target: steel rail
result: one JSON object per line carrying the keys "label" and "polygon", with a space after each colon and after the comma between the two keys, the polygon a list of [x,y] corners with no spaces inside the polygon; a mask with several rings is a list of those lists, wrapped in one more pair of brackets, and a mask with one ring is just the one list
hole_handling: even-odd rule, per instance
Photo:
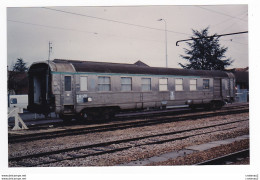
{"label": "steel rail", "polygon": [[236,160],[237,157],[249,157],[249,149],[245,149],[243,150],[242,150],[235,152],[225,155],[215,158],[205,161],[195,164],[196,165],[221,165],[226,164],[224,163],[228,161],[232,161]]}
{"label": "steel rail", "polygon": [[110,131],[128,129],[126,128],[141,127],[155,125],[160,124],[174,122],[189,120],[193,120],[217,116],[236,114],[247,112],[250,110],[246,109],[243,109],[245,110],[228,111],[220,112],[215,112],[207,114],[190,115],[177,117],[172,117],[162,118],[147,120],[143,120],[135,122],[120,123],[108,125],[104,125],[92,127],[82,128],[77,129],[59,130],[61,131],[47,132],[34,134],[22,135],[10,136],[8,140],[10,144],[21,142],[25,142],[38,140],[45,139],[51,139],[59,137],[63,137],[67,136],[85,134],[91,133],[102,132]]}
{"label": "steel rail", "polygon": [[33,134],[23,135],[9,136],[8,141],[9,144],[13,144],[15,143],[32,141],[46,139],[50,139],[74,135],[78,135],[91,133],[102,132],[118,130],[121,130],[129,128],[140,127],[149,126],[166,123],[182,121],[189,120],[193,120],[217,116],[227,115],[234,114],[244,113],[249,111],[249,109],[244,109],[240,110],[241,109],[234,111],[212,112],[208,113],[209,114],[188,115],[176,117],[170,117],[164,118],[166,117],[160,118],[147,120],[143,120],[135,122],[127,122],[125,123],[121,122],[116,124],[104,125],[97,126],[93,127],[81,128],[77,129],[59,130],[61,131],[48,132]]}
{"label": "steel rail", "polygon": [[[161,110],[156,110],[146,111],[144,110],[140,111],[124,112],[117,114],[113,121],[121,121],[126,119],[129,120],[133,119],[137,116],[140,118],[147,117],[147,115],[150,116],[161,116],[167,114],[179,114],[186,113],[203,112],[206,110],[204,109],[200,109],[192,110],[189,108],[175,108],[171,109]],[[30,130],[36,130],[42,128],[46,128],[46,125],[57,125],[55,126],[62,125],[60,126],[64,125],[64,122],[60,119],[55,117],[53,118],[47,118],[35,119],[25,120],[26,123],[31,122],[37,122],[54,120],[54,122],[42,123],[43,124],[38,125],[34,124],[32,125],[28,124],[27,126],[30,127]],[[222,108],[222,110],[233,109],[241,107],[248,107],[248,104],[241,104],[237,105],[225,106]],[[80,124],[83,122],[79,121],[74,121],[73,124]],[[9,124],[10,126],[14,125],[14,123],[10,122]],[[59,122],[55,122],[56,121],[61,121]]]}
{"label": "steel rail", "polygon": [[[87,145],[83,146],[64,149],[46,152],[35,154],[23,155],[25,156],[11,157],[10,156],[9,161],[20,161],[26,159],[30,159],[49,156],[52,155],[68,152],[73,152],[84,149],[103,147],[106,147],[110,145],[123,143],[127,143],[136,141],[143,140],[151,138],[158,137],[173,135],[177,135],[182,133],[211,128],[225,126],[229,124],[234,124],[238,122],[248,121],[246,120],[237,120],[237,121],[212,125],[183,130],[164,133],[133,138],[131,138],[100,143]],[[166,142],[170,142],[180,140],[200,135],[203,135],[215,132],[223,131],[223,129],[219,130],[211,131],[210,132],[196,133],[192,135],[189,135],[181,137],[162,140],[145,143],[137,145],[134,145],[134,147],[146,145],[161,144]],[[112,152],[121,151],[122,147],[121,146],[118,150],[116,149],[95,153],[83,155],[82,156],[78,155],[78,157],[59,159],[61,160],[57,160],[54,162],[57,162],[65,160],[71,160],[77,158],[85,158],[85,157],[98,155]],[[44,164],[53,163],[53,161],[49,162],[43,162],[39,164],[39,163],[36,165]],[[128,149],[133,147],[132,144],[131,146],[123,147],[123,150]],[[224,128],[224,130],[228,130],[233,129],[238,127],[233,127],[235,128]],[[34,166],[34,164],[31,165]]]}

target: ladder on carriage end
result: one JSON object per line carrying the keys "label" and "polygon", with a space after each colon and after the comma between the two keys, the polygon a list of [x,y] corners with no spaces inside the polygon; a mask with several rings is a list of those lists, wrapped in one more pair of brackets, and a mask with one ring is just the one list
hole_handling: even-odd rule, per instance
{"label": "ladder on carriage end", "polygon": [[[10,117],[14,117],[15,119],[15,125],[12,130],[17,130],[28,129],[28,128],[24,122],[23,121],[19,114],[19,113],[23,113],[23,108],[16,107],[14,108],[8,108],[8,118]],[[21,127],[19,126],[21,123]]]}

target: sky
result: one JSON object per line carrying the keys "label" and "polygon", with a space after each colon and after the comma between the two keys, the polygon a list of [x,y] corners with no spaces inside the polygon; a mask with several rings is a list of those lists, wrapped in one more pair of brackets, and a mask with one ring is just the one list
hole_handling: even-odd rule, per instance
{"label": "sky", "polygon": [[[184,48],[189,48],[184,41],[180,43],[176,47],[176,41],[185,39],[189,39],[192,35],[192,29],[200,31],[209,26],[209,35],[218,34],[222,34],[248,31],[248,5],[212,5],[208,6],[204,5],[167,5],[111,6],[64,6],[12,7],[7,7],[7,64],[10,69],[18,58],[22,58],[29,66],[31,63],[48,59],[49,45],[50,41],[52,49],[50,55],[50,59],[64,59],[124,63],[134,63],[139,60],[153,67],[166,67],[166,43],[167,45],[167,51],[168,67],[175,68],[180,68],[179,63],[187,63],[187,61],[182,59],[179,55],[184,55]],[[221,37],[220,42],[221,46],[228,47],[226,57],[234,60],[233,64],[228,68],[244,68],[248,66],[248,33]],[[167,32],[167,39],[165,39],[165,24]],[[163,19],[166,21],[158,21],[158,19]]]}

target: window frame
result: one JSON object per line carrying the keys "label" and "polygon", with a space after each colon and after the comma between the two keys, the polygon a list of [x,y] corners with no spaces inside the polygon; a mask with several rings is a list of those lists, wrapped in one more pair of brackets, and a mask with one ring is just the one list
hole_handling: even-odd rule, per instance
{"label": "window frame", "polygon": [[229,86],[228,79],[223,79],[224,85],[224,89],[227,90],[229,89]]}
{"label": "window frame", "polygon": [[[158,82],[159,86],[159,91],[168,91],[168,78],[159,78],[159,84]],[[160,80],[166,80],[166,84],[165,83],[161,83]],[[165,86],[166,85],[166,90],[161,88],[163,86]]]}
{"label": "window frame", "polygon": [[[175,91],[184,91],[184,85],[183,87],[184,79],[182,78],[175,78]],[[177,83],[177,80],[181,80],[181,83]],[[181,89],[176,88],[178,87],[181,87]]]}
{"label": "window frame", "polygon": [[[80,76],[80,91],[88,91],[88,76]],[[86,89],[81,89],[83,88],[82,83],[81,77],[82,78],[86,78],[86,82],[85,80],[86,84]]]}
{"label": "window frame", "polygon": [[[112,88],[111,85],[112,84],[111,81],[111,76],[98,76],[98,92],[110,92]],[[109,84],[107,83],[108,84],[104,84],[106,83],[100,84],[99,79],[100,78],[102,77],[105,78],[109,78]],[[100,85],[105,85],[109,85],[109,90],[100,90]]]}
{"label": "window frame", "polygon": [[[210,88],[210,79],[204,79],[202,80],[203,86],[203,90],[209,90]],[[208,81],[207,85],[208,85],[206,88],[204,81],[206,81],[204,80]]]}
{"label": "window frame", "polygon": [[[142,77],[141,80],[141,91],[144,92],[148,92],[152,90],[152,78],[148,77]],[[143,84],[143,79],[149,79],[150,81],[150,83],[148,84]],[[150,85],[149,88],[149,90],[144,90],[143,87],[145,85]]]}
{"label": "window frame", "polygon": [[[68,92],[72,91],[72,76],[65,75],[64,78],[64,91]],[[68,82],[67,83],[66,78],[69,78],[70,82],[69,80],[69,84],[67,84]],[[69,90],[68,88],[69,86]]]}
{"label": "window frame", "polygon": [[[196,79],[190,79],[190,84],[188,85],[190,85],[190,91],[197,91],[199,89],[197,88],[198,80]],[[191,87],[194,86],[195,85],[195,89],[192,89]],[[194,84],[192,83],[191,82],[193,81],[197,82]]]}
{"label": "window frame", "polygon": [[[120,77],[121,89],[122,92],[127,92],[132,91],[132,84],[133,84],[132,77],[125,76],[121,76],[123,77]],[[122,79],[124,78],[128,78],[132,81],[129,81],[132,83],[129,84],[126,83],[122,83]],[[130,85],[130,91],[129,89],[125,90],[122,89],[123,85]]]}

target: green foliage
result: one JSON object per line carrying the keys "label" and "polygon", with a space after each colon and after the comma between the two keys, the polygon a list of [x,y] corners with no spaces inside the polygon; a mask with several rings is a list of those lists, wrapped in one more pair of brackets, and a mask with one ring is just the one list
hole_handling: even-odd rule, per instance
{"label": "green foliage", "polygon": [[26,63],[24,62],[22,58],[18,58],[15,64],[12,69],[12,71],[19,72],[27,72],[28,70],[27,66],[26,68]]}
{"label": "green foliage", "polygon": [[195,39],[190,42],[187,42],[187,44],[190,48],[191,49],[184,48],[186,55],[179,55],[185,60],[189,61],[189,64],[184,65],[180,63],[179,64],[182,68],[186,69],[205,70],[223,70],[228,66],[232,64],[233,60],[229,59],[231,58],[226,58],[225,54],[228,48],[226,47],[220,46],[219,41],[219,37],[215,37],[203,38],[209,36],[208,31],[209,27],[205,28],[207,29],[204,29],[200,32],[196,30],[192,30],[194,35],[190,38],[202,38],[200,39]]}
{"label": "green foliage", "polygon": [[27,74],[28,68],[26,67],[26,63],[24,62],[22,58],[18,58],[16,63],[15,64],[12,68],[11,71],[8,71],[8,92],[10,93],[21,94],[25,94],[29,92],[26,92],[28,88],[28,81]]}

